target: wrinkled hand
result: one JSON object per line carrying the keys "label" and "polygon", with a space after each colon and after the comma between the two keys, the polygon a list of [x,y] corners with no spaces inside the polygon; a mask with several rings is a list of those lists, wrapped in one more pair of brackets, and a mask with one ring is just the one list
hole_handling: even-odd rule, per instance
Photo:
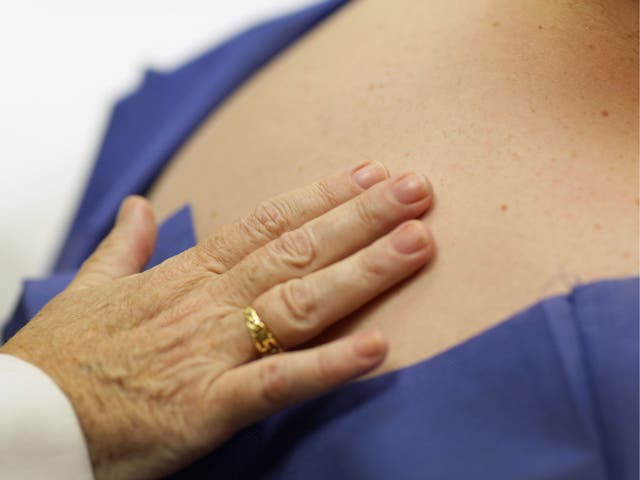
{"label": "wrinkled hand", "polygon": [[291,404],[322,394],[374,368],[383,360],[387,346],[377,329],[308,349],[282,353],[259,359],[244,322],[243,309],[251,304],[285,350],[297,347],[424,265],[434,253],[433,241],[424,223],[412,219],[425,213],[432,201],[431,187],[422,175],[408,174],[390,179],[381,164],[371,163],[330,177],[261,204],[253,214],[221,229],[218,233],[156,267],[140,274],[154,247],[156,228],[149,204],[140,197],[129,197],[123,204],[114,229],[82,267],[71,285],[41,310],[35,318],[1,349],[41,368],[53,378],[70,399],[82,425],[97,478],[151,478],[171,473],[221,444],[241,428]]}

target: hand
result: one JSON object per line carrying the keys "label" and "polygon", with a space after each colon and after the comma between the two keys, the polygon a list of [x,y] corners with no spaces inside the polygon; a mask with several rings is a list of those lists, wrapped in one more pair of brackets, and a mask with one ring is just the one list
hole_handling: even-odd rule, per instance
{"label": "hand", "polygon": [[156,228],[148,202],[133,196],[124,202],[113,230],[82,267],[74,281],[0,350],[35,364],[51,376],[70,399],[83,427],[96,478],[151,478],[171,473],[221,444],[240,429],[286,406],[324,393],[374,368],[383,360],[387,346],[378,330],[337,340],[314,348],[276,354],[260,359],[244,323],[243,308],[252,305],[286,351],[297,347],[424,265],[434,253],[434,245],[426,226],[413,218],[423,214],[431,204],[433,191],[424,177],[412,174],[389,179],[383,166],[373,163],[368,171],[353,169],[263,203],[249,216],[221,229],[218,233],[156,267],[140,274],[154,247]]}

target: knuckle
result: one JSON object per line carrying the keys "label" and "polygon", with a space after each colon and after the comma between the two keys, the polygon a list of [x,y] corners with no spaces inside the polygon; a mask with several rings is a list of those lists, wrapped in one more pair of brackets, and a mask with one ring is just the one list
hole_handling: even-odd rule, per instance
{"label": "knuckle", "polygon": [[330,206],[330,207],[334,207],[340,204],[340,200],[333,189],[329,186],[326,180],[322,180],[313,185],[314,193],[320,198],[322,202]]}
{"label": "knuckle", "polygon": [[387,270],[379,254],[375,255],[370,249],[366,249],[361,252],[359,266],[362,275],[370,279],[379,279],[387,274]]}
{"label": "knuckle", "polygon": [[272,244],[273,254],[283,259],[292,265],[300,268],[304,268],[311,265],[316,255],[316,248],[311,233],[308,228],[302,228],[292,231],[286,232],[282,235]]}
{"label": "knuckle", "polygon": [[354,206],[356,214],[360,223],[367,231],[372,232],[378,231],[385,222],[385,219],[380,209],[375,208],[374,203],[371,199],[366,199],[367,195],[362,195],[355,198]]}
{"label": "knuckle", "polygon": [[171,258],[161,264],[143,273],[142,286],[147,292],[142,296],[159,312],[167,311],[168,315],[172,313],[174,307],[181,309],[184,302],[191,302],[199,296],[203,292],[207,292],[206,286],[208,275],[196,271],[184,272],[178,267],[172,265]]}
{"label": "knuckle", "polygon": [[274,200],[268,200],[259,204],[254,211],[245,221],[245,227],[252,232],[271,238],[275,238],[281,235],[289,229],[289,217],[290,209],[285,203]]}
{"label": "knuckle", "polygon": [[211,270],[222,270],[223,262],[219,257],[218,252],[227,250],[224,247],[224,241],[217,235],[216,235],[201,241],[193,247],[193,255],[197,260],[199,264],[205,266],[205,268],[212,266]]}
{"label": "knuckle", "polygon": [[260,386],[263,398],[269,403],[277,406],[286,404],[291,395],[291,383],[287,374],[282,364],[275,359],[269,359],[264,361],[260,370],[259,375]]}
{"label": "knuckle", "polygon": [[193,254],[197,260],[198,264],[202,266],[211,272],[219,274],[227,270],[233,263],[230,259],[233,258],[236,248],[232,240],[233,236],[229,229],[222,229],[220,232],[203,240],[193,248]]}
{"label": "knuckle", "polygon": [[284,284],[280,284],[279,289],[281,300],[287,311],[289,318],[296,327],[308,327],[312,322],[311,320],[317,308],[317,301],[310,288],[308,283],[301,279],[297,278],[288,281]]}

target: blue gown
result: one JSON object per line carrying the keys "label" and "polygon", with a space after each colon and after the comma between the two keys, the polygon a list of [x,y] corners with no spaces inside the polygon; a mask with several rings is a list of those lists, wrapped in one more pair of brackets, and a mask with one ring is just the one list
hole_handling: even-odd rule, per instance
{"label": "blue gown", "polygon": [[[215,452],[176,474],[173,478],[294,479],[521,479],[638,480],[638,277],[606,280],[578,286],[569,293],[540,301],[485,332],[433,358],[372,379],[353,383],[322,397],[288,409],[243,430]],[[333,0],[254,27],[170,73],[147,72],[141,88],[117,103],[83,198],[50,277],[24,282],[21,298],[2,335],[6,341],[71,280],[82,261],[89,255],[112,226],[120,202],[127,194],[144,194],[175,152],[197,127],[229,94],[262,65],[347,2]],[[162,224],[151,266],[194,245],[195,238],[188,205]]]}

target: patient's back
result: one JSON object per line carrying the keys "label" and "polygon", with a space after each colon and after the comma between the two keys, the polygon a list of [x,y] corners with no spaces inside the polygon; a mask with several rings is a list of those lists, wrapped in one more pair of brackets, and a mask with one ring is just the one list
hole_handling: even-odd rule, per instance
{"label": "patient's back", "polygon": [[187,201],[193,205],[195,226],[199,239],[249,210],[262,199],[313,180],[342,166],[370,158],[384,162],[393,173],[409,169],[427,173],[436,191],[436,206],[426,217],[438,245],[438,257],[410,282],[326,333],[325,339],[364,323],[379,324],[391,341],[390,358],[376,373],[412,364],[460,342],[543,297],[567,291],[573,283],[638,274],[638,106],[637,2],[615,2],[601,10],[602,2],[556,2],[543,8],[539,2],[487,0],[483,2],[358,1],[342,9],[252,78],[203,124],[158,180],[150,196],[160,220]]}

